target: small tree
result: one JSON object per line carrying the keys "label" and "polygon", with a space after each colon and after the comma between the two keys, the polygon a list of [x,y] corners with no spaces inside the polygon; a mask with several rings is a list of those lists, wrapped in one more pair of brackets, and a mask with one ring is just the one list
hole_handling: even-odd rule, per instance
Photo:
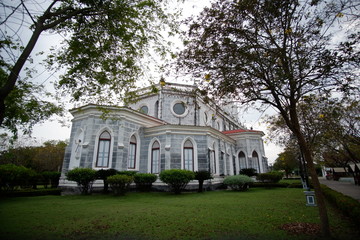
{"label": "small tree", "polygon": [[165,182],[164,183],[168,184],[172,191],[176,194],[180,194],[182,190],[186,187],[189,182],[195,178],[195,176],[194,172],[188,170],[176,169],[172,169],[170,170],[165,170],[161,172],[159,176],[161,181]]}
{"label": "small tree", "polygon": [[202,192],[203,190],[203,183],[204,181],[209,179],[213,179],[213,178],[210,172],[208,171],[206,171],[202,170],[204,171],[199,171],[195,172],[195,180],[198,180],[199,181],[199,185],[198,192]]}
{"label": "small tree", "polygon": [[47,188],[50,183],[52,188],[56,188],[57,187],[59,183],[59,179],[61,175],[61,173],[60,172],[52,171],[46,171],[41,173],[44,186],[44,188]]}
{"label": "small tree", "polygon": [[257,173],[256,169],[252,168],[243,168],[245,169],[241,169],[240,172],[241,175],[246,175],[250,177],[258,175],[257,174]]}
{"label": "small tree", "polygon": [[74,168],[66,173],[66,176],[69,181],[73,181],[77,182],[82,194],[86,194],[91,193],[93,181],[97,180],[96,179],[96,170],[95,170],[88,168]]}
{"label": "small tree", "polygon": [[103,191],[104,193],[108,193],[108,185],[107,178],[114,175],[118,174],[118,171],[114,169],[101,169],[97,171],[97,179],[99,179],[103,180],[104,184],[104,188]]}
{"label": "small tree", "polygon": [[223,183],[228,186],[233,190],[238,191],[246,191],[249,187],[249,183],[253,183],[253,179],[246,175],[235,175],[233,176],[229,176],[224,179]]}
{"label": "small tree", "polygon": [[133,178],[132,176],[124,175],[116,174],[118,175],[114,175],[107,178],[107,182],[111,185],[110,186],[114,193],[114,195],[124,195],[128,189],[133,180]]}
{"label": "small tree", "polygon": [[134,181],[136,184],[138,190],[143,191],[150,191],[152,186],[152,183],[156,181],[157,180],[157,176],[155,174],[145,173],[138,173],[134,175]]}

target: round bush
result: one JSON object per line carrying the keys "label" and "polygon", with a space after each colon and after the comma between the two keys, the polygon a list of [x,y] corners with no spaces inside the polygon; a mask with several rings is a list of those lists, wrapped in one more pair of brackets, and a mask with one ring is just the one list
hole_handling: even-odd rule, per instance
{"label": "round bush", "polygon": [[161,181],[167,184],[168,184],[172,191],[176,194],[180,194],[183,189],[185,189],[186,185],[192,180],[196,177],[195,176],[194,172],[187,170],[176,169],[172,169],[170,170],[166,170],[161,172],[159,176]]}
{"label": "round bush", "polygon": [[246,175],[235,175],[233,176],[229,176],[224,179],[223,183],[228,186],[233,190],[240,191],[246,191],[250,185],[248,184],[253,182],[253,179]]}
{"label": "round bush", "polygon": [[107,182],[108,182],[110,186],[113,191],[114,195],[124,195],[128,189],[133,180],[133,178],[132,176],[117,174],[118,175],[114,175],[107,178]]}
{"label": "round bush", "polygon": [[280,181],[282,179],[284,174],[281,172],[275,171],[271,171],[273,172],[263,173],[258,174],[256,178],[258,181],[272,183],[276,183]]}
{"label": "round bush", "polygon": [[152,183],[156,181],[157,180],[157,176],[155,174],[145,173],[138,173],[134,175],[134,181],[136,184],[138,190],[143,191],[150,191],[152,186]]}
{"label": "round bush", "polygon": [[95,181],[97,176],[96,174],[96,170],[95,170],[88,168],[74,168],[66,173],[66,176],[69,181],[73,181],[77,182],[77,183],[80,188],[82,194],[86,194],[91,193],[92,185],[93,181]]}

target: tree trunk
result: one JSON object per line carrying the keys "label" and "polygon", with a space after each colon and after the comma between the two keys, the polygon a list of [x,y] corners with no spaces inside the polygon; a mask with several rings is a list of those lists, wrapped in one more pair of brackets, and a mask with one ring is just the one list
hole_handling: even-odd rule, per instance
{"label": "tree trunk", "polygon": [[199,180],[198,192],[203,192],[203,184],[204,180]]}
{"label": "tree trunk", "polygon": [[329,224],[329,218],[328,220],[327,210],[323,194],[321,189],[320,184],[315,168],[311,151],[308,146],[303,136],[299,130],[295,134],[298,140],[299,145],[301,150],[304,155],[308,170],[310,174],[313,186],[314,186],[316,200],[318,206],[321,225],[321,229],[323,237],[328,238],[332,237],[331,236]]}

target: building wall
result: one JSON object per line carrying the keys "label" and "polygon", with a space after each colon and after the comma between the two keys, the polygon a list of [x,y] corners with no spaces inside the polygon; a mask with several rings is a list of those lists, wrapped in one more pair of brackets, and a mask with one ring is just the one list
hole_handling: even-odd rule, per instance
{"label": "building wall", "polygon": [[[157,93],[145,94],[139,98],[138,102],[129,105],[129,107],[135,110],[140,110],[142,106],[147,106],[149,110],[147,114],[165,121],[171,124],[202,126],[209,126],[221,131],[243,128],[242,127],[233,116],[238,112],[231,110],[234,106],[226,105],[226,109],[230,111],[224,111],[218,104],[211,102],[204,103],[203,99],[189,91],[187,92],[183,92],[179,90],[174,90],[170,84],[168,88],[159,87]],[[187,109],[186,114],[180,116],[174,113],[173,109],[173,105],[179,102],[183,102]]]}
{"label": "building wall", "polygon": [[[99,137],[103,131],[108,131],[111,136],[110,158],[108,168],[113,168],[117,170],[132,170],[146,173],[151,171],[151,148],[154,141],[158,141],[160,145],[160,171],[168,169],[183,169],[183,145],[188,138],[193,144],[194,152],[194,171],[203,170],[210,170],[214,175],[221,176],[238,174],[241,168],[255,167],[260,172],[267,171],[267,163],[261,134],[241,134],[229,136],[220,131],[242,128],[237,122],[216,106],[206,103],[199,98],[192,95],[176,92],[172,92],[168,89],[155,94],[145,95],[136,103],[129,106],[132,110],[125,108],[113,108],[110,115],[105,119],[101,117],[102,112],[95,105],[87,106],[77,109],[72,112],[74,116],[69,144],[66,149],[63,165],[63,180],[67,171],[76,167],[100,169],[96,164],[99,141]],[[136,169],[128,169],[128,160],[130,141],[132,134],[137,138]],[[187,112],[181,116],[174,114],[173,105],[179,102],[185,103]],[[245,154],[245,166],[240,162],[239,155],[240,151]],[[143,106],[147,106],[148,110],[147,115],[137,112]],[[258,154],[258,159],[254,158],[254,152]]]}

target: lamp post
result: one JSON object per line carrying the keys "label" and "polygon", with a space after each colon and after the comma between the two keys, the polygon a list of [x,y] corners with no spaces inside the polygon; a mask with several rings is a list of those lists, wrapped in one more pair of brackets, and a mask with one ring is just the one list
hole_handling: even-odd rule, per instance
{"label": "lamp post", "polygon": [[299,160],[300,166],[300,174],[303,187],[303,189],[307,189],[304,192],[306,199],[306,206],[318,206],[316,205],[315,196],[315,192],[310,190],[310,186],[307,172],[306,168],[306,164],[304,160],[302,153],[300,149]]}

